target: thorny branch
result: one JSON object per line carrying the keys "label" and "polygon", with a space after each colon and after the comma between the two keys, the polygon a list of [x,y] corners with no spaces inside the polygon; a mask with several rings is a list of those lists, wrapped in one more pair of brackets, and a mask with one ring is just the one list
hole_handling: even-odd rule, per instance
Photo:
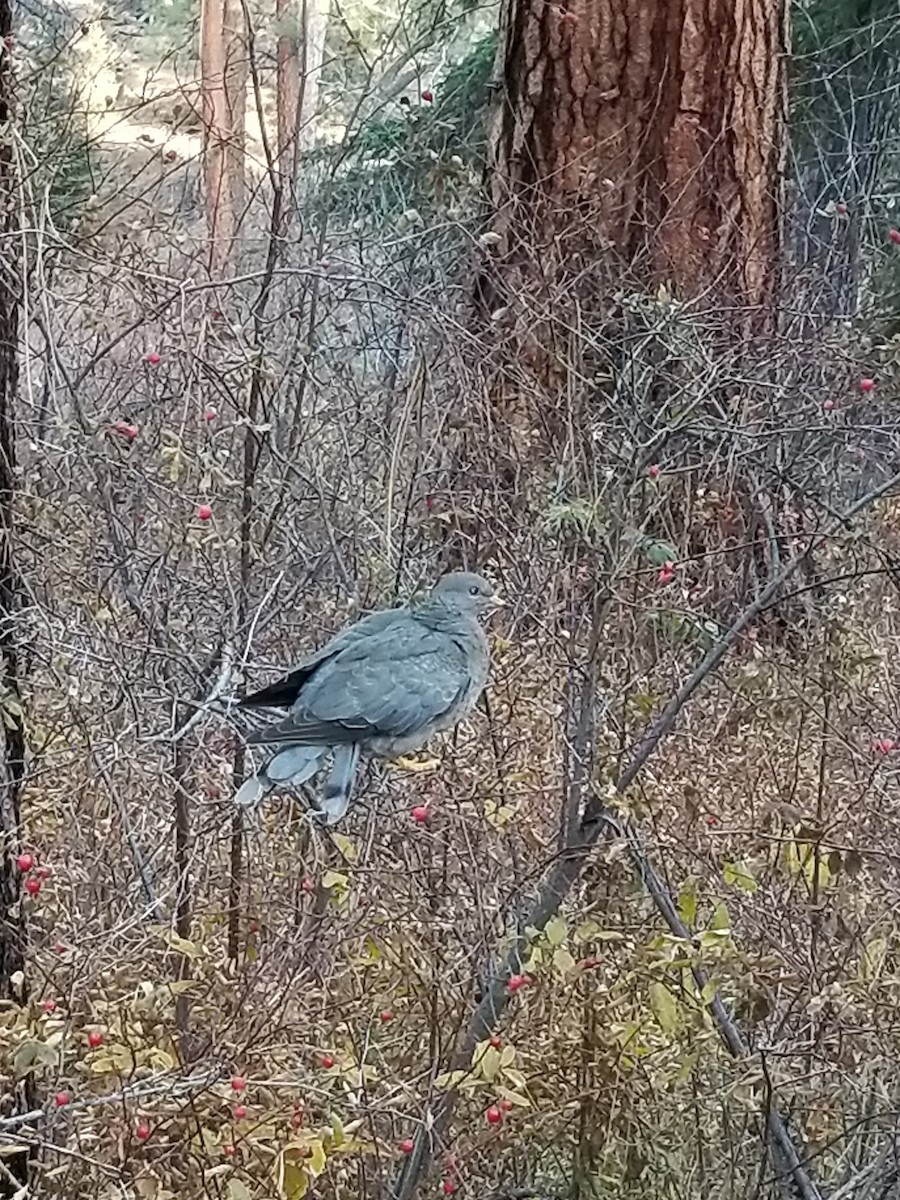
{"label": "thorny branch", "polygon": [[[787,582],[817,546],[831,539],[861,512],[900,485],[900,473],[896,473],[857,500],[820,532],[811,536],[806,551],[795,556],[783,566],[712,647],[666,705],[641,742],[613,788],[616,795],[623,797],[663,741],[672,730],[681,712],[721,663],[744,631],[778,597]],[[636,870],[670,929],[678,936],[690,940],[693,934],[680,919],[669,891],[650,862],[636,828],[596,794],[588,799],[566,852],[553,864],[523,925],[541,931],[558,910],[585,868],[590,851],[602,837],[623,837]],[[472,1015],[454,1063],[454,1069],[467,1069],[476,1043],[490,1034],[508,1003],[507,983],[511,975],[521,972],[527,951],[527,938],[520,936]],[[391,1193],[394,1200],[411,1200],[453,1113],[457,1093],[450,1090],[435,1104],[429,1120],[420,1125],[414,1140],[414,1148],[402,1166]],[[822,1194],[802,1164],[801,1157],[781,1115],[773,1109],[768,1114],[769,1132],[779,1168],[789,1176],[803,1200],[822,1200]],[[736,1059],[749,1055],[749,1045],[718,995],[709,1006],[727,1048]],[[595,664],[590,662],[586,673],[581,705],[593,706]],[[706,974],[699,967],[692,971],[699,990],[706,984]],[[575,764],[585,759],[587,743],[575,747]],[[593,733],[590,722],[580,722],[580,732],[586,738]],[[588,781],[583,779],[578,789],[580,803],[585,801]],[[596,621],[602,619],[598,608],[593,637],[599,636]]]}

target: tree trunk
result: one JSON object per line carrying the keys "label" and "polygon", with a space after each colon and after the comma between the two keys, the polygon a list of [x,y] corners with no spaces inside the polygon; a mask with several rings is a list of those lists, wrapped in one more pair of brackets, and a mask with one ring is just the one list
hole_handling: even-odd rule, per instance
{"label": "tree trunk", "polygon": [[511,234],[529,237],[558,260],[613,251],[637,268],[642,282],[665,281],[678,295],[723,294],[753,308],[768,307],[774,295],[779,246],[779,188],[784,106],[785,21],[782,0],[510,0],[499,50],[498,94],[491,121],[489,190],[507,252],[516,253]]}
{"label": "tree trunk", "polygon": [[296,178],[299,154],[313,143],[328,14],[328,0],[276,0],[276,15],[278,27],[277,60],[277,125],[279,165],[285,176],[293,182]]}
{"label": "tree trunk", "polygon": [[243,10],[239,0],[203,0],[201,12],[201,90],[204,133],[204,164],[205,200],[210,251],[210,271],[215,276],[221,275],[232,255],[242,219],[245,193],[244,137],[248,65]]}

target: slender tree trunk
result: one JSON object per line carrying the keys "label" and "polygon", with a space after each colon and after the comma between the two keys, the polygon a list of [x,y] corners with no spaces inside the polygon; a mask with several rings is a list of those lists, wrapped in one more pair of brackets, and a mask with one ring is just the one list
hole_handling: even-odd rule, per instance
{"label": "slender tree trunk", "polygon": [[240,0],[203,0],[201,11],[201,88],[204,131],[204,171],[207,224],[210,247],[210,271],[215,276],[220,275],[234,252],[234,245],[239,233],[245,199],[245,118],[248,69],[244,15]]}
{"label": "slender tree trunk", "polygon": [[320,75],[323,61],[328,12],[328,0],[276,0],[276,14],[278,26],[277,59],[277,147],[279,168],[292,183],[296,178],[299,153],[313,143],[315,137]]}
{"label": "slender tree trunk", "polygon": [[779,247],[779,190],[784,110],[785,18],[781,0],[510,0],[504,23],[489,144],[489,192],[506,252],[513,253],[522,237],[540,247],[540,263],[616,252],[648,282],[664,281],[680,295],[725,294],[755,308],[767,306],[774,296]]}

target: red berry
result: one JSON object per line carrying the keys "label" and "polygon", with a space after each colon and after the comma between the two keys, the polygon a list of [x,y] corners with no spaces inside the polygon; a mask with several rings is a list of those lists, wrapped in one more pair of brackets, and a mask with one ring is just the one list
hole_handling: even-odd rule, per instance
{"label": "red berry", "polygon": [[41,879],[34,876],[29,876],[25,882],[25,888],[32,897],[37,896],[41,890],[43,885]]}
{"label": "red berry", "polygon": [[418,824],[422,824],[426,822],[428,818],[428,810],[426,806],[421,805],[413,808],[411,812],[412,819]]}
{"label": "red berry", "polygon": [[155,351],[149,351],[146,356],[146,361],[152,365],[157,365],[161,360],[161,355]]}
{"label": "red berry", "polygon": [[844,202],[840,201],[834,204],[834,210],[837,215],[846,215],[848,210],[848,205]]}
{"label": "red berry", "polygon": [[56,1001],[52,998],[48,998],[43,1001],[41,1006],[44,1012],[51,1014],[56,1010]]}
{"label": "red berry", "polygon": [[65,954],[67,948],[63,942],[57,941],[53,948],[55,952],[59,955]]}
{"label": "red berry", "polygon": [[714,827],[717,823],[717,817],[714,815],[709,815],[707,818],[707,825],[710,827]]}
{"label": "red berry", "polygon": [[104,1038],[102,1032],[97,1030],[93,1030],[88,1033],[88,1044],[93,1050],[99,1047],[103,1044]]}
{"label": "red berry", "polygon": [[648,473],[651,479],[658,479],[661,473],[661,467],[657,464],[653,464],[648,468]]}
{"label": "red berry", "polygon": [[499,1108],[492,1106],[486,1110],[486,1118],[489,1125],[498,1125],[502,1120],[502,1114]]}
{"label": "red berry", "polygon": [[585,957],[578,965],[583,970],[592,970],[600,965],[601,960],[595,957]]}
{"label": "red berry", "polygon": [[223,1145],[222,1150],[224,1154],[228,1157],[234,1157],[236,1153],[236,1148],[232,1143],[228,1143]]}
{"label": "red berry", "polygon": [[453,1195],[457,1189],[457,1185],[454,1180],[448,1178],[443,1181],[442,1190],[445,1195]]}
{"label": "red berry", "polygon": [[198,518],[203,521],[207,521],[212,518],[213,512],[212,507],[208,504],[200,504],[198,507],[197,514]]}
{"label": "red berry", "polygon": [[873,744],[873,748],[880,753],[886,755],[892,752],[895,748],[895,744],[893,740],[888,738],[877,739]]}
{"label": "red berry", "polygon": [[122,420],[118,420],[113,426],[113,430],[128,441],[132,441],[138,436],[139,430],[137,426]]}
{"label": "red berry", "polygon": [[490,1046],[495,1049],[499,1050],[502,1044],[500,1036],[493,1036],[490,1040]]}
{"label": "red berry", "polygon": [[55,1096],[54,1101],[57,1108],[61,1108],[70,1104],[71,1098],[68,1092],[60,1091]]}
{"label": "red berry", "polygon": [[825,412],[830,412],[834,410],[835,406],[835,400],[830,399],[823,402],[823,408]]}
{"label": "red berry", "polygon": [[414,1143],[412,1139],[404,1139],[400,1144],[400,1149],[404,1154],[408,1154],[412,1152],[414,1148]]}
{"label": "red berry", "polygon": [[210,406],[205,409],[203,416],[205,421],[210,422],[214,421],[218,415],[217,411],[214,407]]}
{"label": "red berry", "polygon": [[236,1076],[231,1078],[231,1089],[236,1092],[243,1092],[246,1088],[246,1080],[242,1077]]}
{"label": "red berry", "polygon": [[514,1107],[512,1102],[508,1099],[505,1098],[500,1101],[500,1108],[505,1112],[510,1112]]}
{"label": "red berry", "polygon": [[333,1057],[329,1055],[324,1055],[320,1060],[322,1068],[326,1070],[329,1070],[334,1067],[335,1061]]}
{"label": "red berry", "polygon": [[137,1125],[135,1132],[136,1137],[141,1141],[146,1141],[150,1136],[151,1131],[149,1126],[144,1122],[142,1122]]}
{"label": "red berry", "polygon": [[242,1104],[237,1104],[233,1110],[233,1115],[236,1120],[243,1120],[247,1115],[247,1108]]}
{"label": "red berry", "polygon": [[26,873],[30,871],[34,864],[33,856],[28,853],[21,853],[16,860],[17,867],[21,872]]}
{"label": "red berry", "polygon": [[508,991],[514,993],[527,985],[528,979],[525,975],[519,974],[514,974],[510,976],[507,985]]}
{"label": "red berry", "polygon": [[381,1012],[380,1018],[383,1024],[389,1022],[394,1019],[394,1014],[392,1010],[386,1009]]}
{"label": "red berry", "polygon": [[304,1115],[302,1109],[297,1108],[292,1115],[291,1122],[294,1129],[298,1130],[302,1127],[304,1120]]}
{"label": "red berry", "polygon": [[889,240],[896,245],[900,245],[900,230],[891,227],[888,234]]}
{"label": "red berry", "polygon": [[301,886],[303,892],[307,894],[312,894],[315,890],[315,882],[312,878],[307,876],[303,880]]}
{"label": "red berry", "polygon": [[38,867],[36,873],[39,878],[46,881],[52,874],[50,866],[43,865]]}
{"label": "red berry", "polygon": [[434,98],[433,93],[429,90],[424,90],[421,94],[421,99],[427,103],[432,103]]}
{"label": "red berry", "polygon": [[672,582],[675,576],[675,565],[670,561],[666,561],[660,570],[657,577],[658,583],[664,586]]}
{"label": "red berry", "polygon": [[870,378],[864,378],[860,380],[859,385],[860,390],[865,393],[870,393],[874,390],[876,385],[874,380]]}

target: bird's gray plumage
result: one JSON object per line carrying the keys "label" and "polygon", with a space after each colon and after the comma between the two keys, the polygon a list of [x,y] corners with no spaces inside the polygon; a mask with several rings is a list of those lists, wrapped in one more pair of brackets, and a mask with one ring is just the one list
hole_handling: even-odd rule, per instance
{"label": "bird's gray plumage", "polygon": [[275,682],[243,698],[239,703],[246,708],[288,709],[286,715],[250,735],[247,742],[275,748],[265,768],[242,785],[235,799],[242,805],[255,804],[276,787],[296,786],[311,779],[331,755],[330,773],[322,791],[321,814],[329,825],[338,822],[347,810],[361,753],[392,758],[419,750],[433,734],[453,728],[474,706],[488,679],[489,647],[477,616],[499,603],[490,584],[480,576],[458,571],[442,578],[421,606],[377,612],[346,629]]}

